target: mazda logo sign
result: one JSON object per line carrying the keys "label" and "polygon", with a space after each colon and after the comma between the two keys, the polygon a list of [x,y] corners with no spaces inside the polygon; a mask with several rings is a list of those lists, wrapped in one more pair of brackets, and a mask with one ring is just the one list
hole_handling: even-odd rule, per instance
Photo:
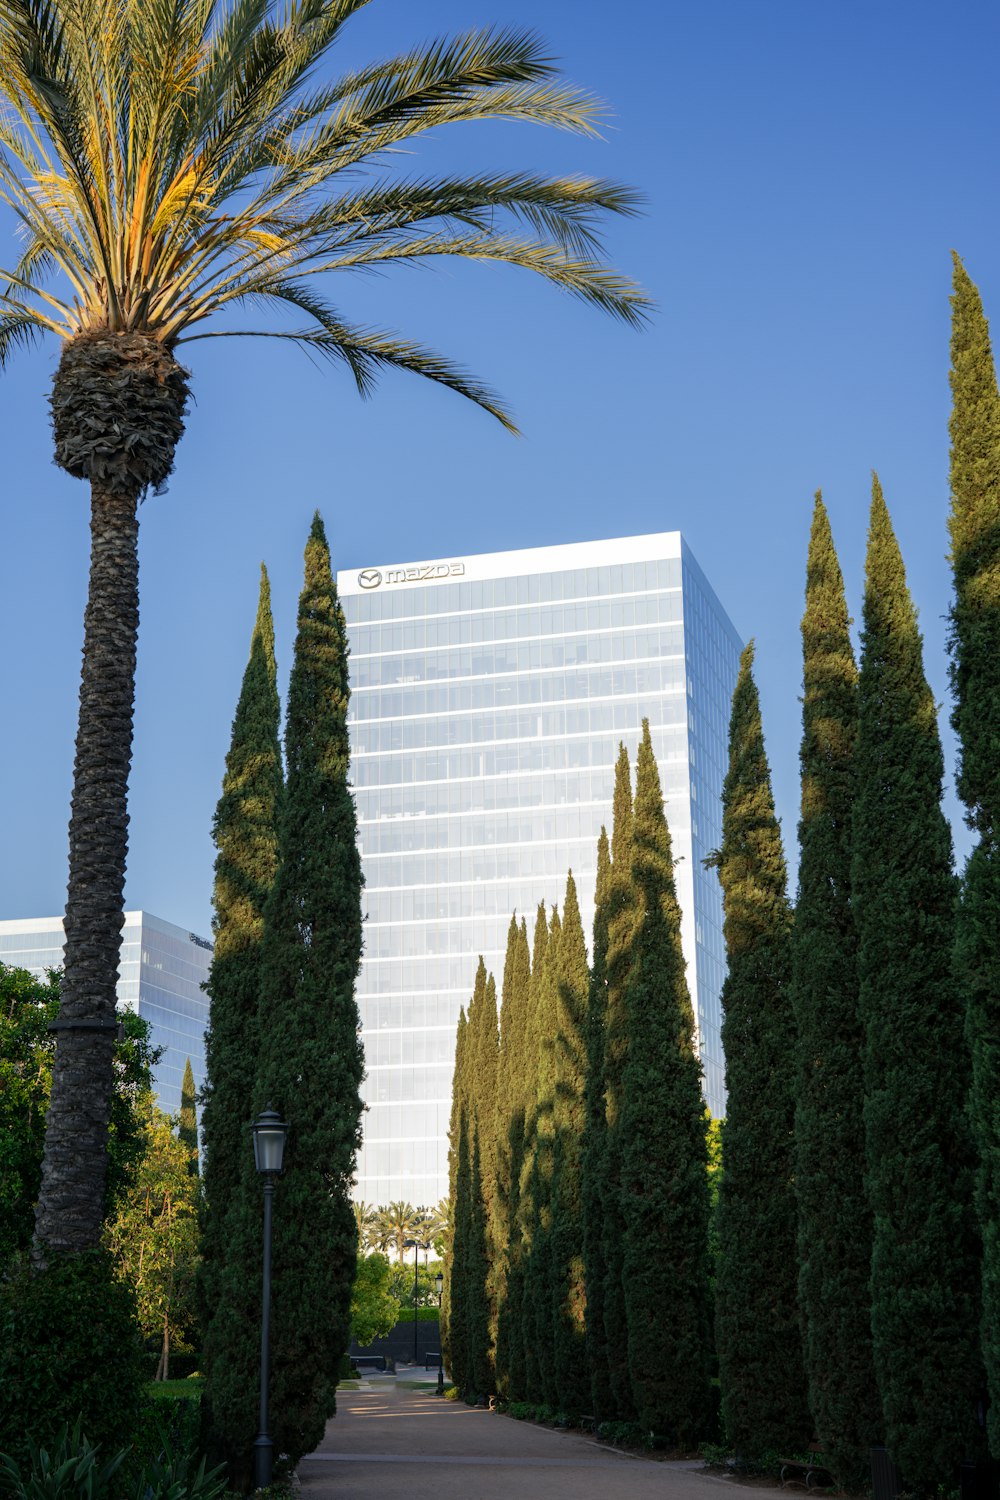
{"label": "mazda logo sign", "polygon": [[382,575],[380,571],[375,569],[367,569],[360,572],[358,576],[358,580],[361,587],[365,589],[370,589],[378,587],[382,581]]}

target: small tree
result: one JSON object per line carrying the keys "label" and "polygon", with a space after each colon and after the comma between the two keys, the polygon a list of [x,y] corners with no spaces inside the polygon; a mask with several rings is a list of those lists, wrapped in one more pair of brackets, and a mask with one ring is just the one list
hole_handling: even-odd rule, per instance
{"label": "small tree", "polygon": [[391,1332],[399,1317],[400,1301],[391,1292],[392,1267],[387,1257],[376,1252],[368,1255],[359,1256],[351,1299],[351,1340],[363,1348],[371,1344],[376,1338],[385,1337]]}
{"label": "small tree", "polygon": [[188,1166],[191,1174],[197,1176],[199,1171],[199,1153],[195,1082],[190,1057],[186,1061],[182,1079],[178,1137],[189,1152]]}
{"label": "small tree", "polygon": [[198,1182],[191,1172],[191,1147],[174,1132],[170,1118],[150,1103],[145,1132],[145,1150],[135,1181],[106,1227],[104,1240],[120,1268],[135,1288],[139,1325],[145,1341],[160,1338],[160,1353],[155,1380],[168,1380],[171,1348],[188,1346],[196,1325],[196,1278],[198,1262]]}

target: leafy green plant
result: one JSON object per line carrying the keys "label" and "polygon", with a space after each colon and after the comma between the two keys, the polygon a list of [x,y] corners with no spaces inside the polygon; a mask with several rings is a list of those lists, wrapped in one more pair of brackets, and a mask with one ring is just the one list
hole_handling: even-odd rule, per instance
{"label": "leafy green plant", "polygon": [[[27,1446],[28,1456],[22,1465],[10,1454],[0,1453],[0,1489],[18,1500],[100,1500],[109,1493],[112,1480],[124,1461],[127,1450],[121,1450],[101,1466],[98,1461],[99,1449],[83,1434],[82,1421],[79,1417],[71,1430],[67,1424],[62,1425],[50,1449],[29,1439]],[[214,1500],[214,1496],[206,1496],[202,1500]]]}
{"label": "leafy green plant", "polygon": [[135,1495],[136,1500],[218,1500],[227,1488],[226,1465],[221,1464],[209,1469],[205,1457],[198,1454],[196,1442],[185,1440],[173,1440],[169,1431],[163,1430],[160,1450],[156,1457],[147,1462],[139,1474]]}

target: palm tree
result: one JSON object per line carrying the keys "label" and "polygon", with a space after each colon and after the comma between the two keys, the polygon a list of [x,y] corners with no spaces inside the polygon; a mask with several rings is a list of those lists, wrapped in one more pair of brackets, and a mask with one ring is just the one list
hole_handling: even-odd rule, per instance
{"label": "palm tree", "polygon": [[[600,262],[596,227],[604,212],[633,213],[636,195],[619,185],[583,177],[549,178],[522,172],[440,177],[399,175],[398,164],[414,136],[451,123],[505,118],[593,133],[602,113],[595,101],[561,81],[536,36],[510,30],[473,31],[333,78],[322,68],[344,25],[366,0],[0,0],[0,195],[15,215],[21,239],[17,264],[0,273],[0,365],[39,335],[53,334],[62,344],[51,396],[56,462],[90,484],[92,546],[71,814],[64,981],[35,1240],[35,1256],[96,1246],[100,1235],[127,840],[127,778],[131,759],[138,593],[137,552],[138,501],[164,487],[184,425],[190,378],[178,359],[180,346],[195,339],[254,335],[287,340],[348,369],[363,396],[387,367],[409,370],[446,385],[513,427],[505,406],[485,385],[438,354],[390,333],[351,325],[324,294],[333,275],[451,256],[522,266],[632,325],[642,322],[648,304],[634,285]],[[208,327],[210,319],[236,310],[274,314],[275,321]]]}
{"label": "palm tree", "polygon": [[353,1206],[357,1229],[359,1252],[364,1252],[370,1249],[372,1245],[372,1235],[376,1222],[376,1211],[373,1206],[363,1201],[355,1200]]}
{"label": "palm tree", "polygon": [[412,1239],[418,1218],[417,1212],[410,1203],[397,1200],[389,1205],[383,1212],[385,1216],[385,1223],[391,1234],[391,1240],[395,1242],[399,1265],[403,1266],[406,1241]]}

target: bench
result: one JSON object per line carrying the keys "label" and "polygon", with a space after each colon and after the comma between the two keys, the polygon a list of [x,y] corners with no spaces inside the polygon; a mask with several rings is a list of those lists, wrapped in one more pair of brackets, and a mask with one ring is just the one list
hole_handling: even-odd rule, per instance
{"label": "bench", "polygon": [[374,1370],[385,1371],[386,1367],[386,1362],[385,1355],[361,1355],[351,1356],[351,1363],[360,1371],[363,1366]]}
{"label": "bench", "polygon": [[425,1369],[434,1368],[436,1369],[442,1367],[442,1356],[440,1351],[426,1351],[424,1365]]}
{"label": "bench", "polygon": [[834,1482],[831,1471],[823,1460],[824,1456],[819,1443],[814,1441],[808,1448],[809,1459],[800,1460],[783,1458],[779,1460],[781,1464],[780,1479],[783,1488],[796,1484],[802,1484],[807,1491],[819,1488],[823,1489],[832,1487]]}

